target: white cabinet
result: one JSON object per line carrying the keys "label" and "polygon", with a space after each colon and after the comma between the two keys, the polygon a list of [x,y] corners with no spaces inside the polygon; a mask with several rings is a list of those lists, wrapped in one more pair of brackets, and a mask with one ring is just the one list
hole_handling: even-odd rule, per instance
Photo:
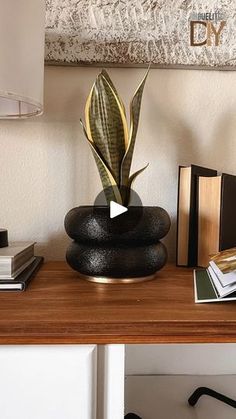
{"label": "white cabinet", "polygon": [[[235,360],[236,344],[202,345],[126,345],[126,369],[125,365],[125,345],[75,345],[0,345],[0,419],[124,419],[124,412],[137,412],[143,419],[160,417],[160,419],[197,417],[204,419],[209,416],[233,418],[234,410],[209,398],[203,398],[195,409],[188,407],[187,398],[195,388],[203,385],[211,387],[235,399],[236,367]],[[126,373],[126,391],[124,391],[125,371]]]}
{"label": "white cabinet", "polygon": [[23,346],[14,345],[10,346],[0,346],[0,419],[96,419],[97,368],[97,351],[95,345],[54,345],[34,346],[29,345]]}
{"label": "white cabinet", "polygon": [[106,345],[98,347],[98,404],[97,419],[124,419],[124,391],[125,369],[125,345]]}
{"label": "white cabinet", "polygon": [[90,345],[13,345],[9,346],[0,346],[0,419],[124,419],[124,345],[106,345],[102,346]]}

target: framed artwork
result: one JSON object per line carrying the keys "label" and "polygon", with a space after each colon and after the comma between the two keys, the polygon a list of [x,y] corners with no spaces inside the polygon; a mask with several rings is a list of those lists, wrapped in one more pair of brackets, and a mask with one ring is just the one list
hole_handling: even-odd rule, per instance
{"label": "framed artwork", "polygon": [[125,0],[46,0],[46,39],[45,60],[47,64],[70,65],[127,66],[145,66],[150,62],[155,66],[160,67],[222,69],[236,69],[236,5],[235,0]]}

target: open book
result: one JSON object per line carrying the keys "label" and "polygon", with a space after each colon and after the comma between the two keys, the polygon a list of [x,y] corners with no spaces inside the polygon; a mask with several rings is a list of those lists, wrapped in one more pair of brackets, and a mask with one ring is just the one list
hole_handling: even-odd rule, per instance
{"label": "open book", "polygon": [[204,302],[227,301],[231,301],[236,299],[236,247],[219,252],[211,257],[208,268],[204,269],[196,269],[194,272],[194,279],[195,301],[197,303]]}
{"label": "open book", "polygon": [[216,275],[213,280],[213,274],[209,267],[209,269],[198,269],[194,270],[194,286],[195,302],[198,303],[219,302],[236,300],[236,283],[223,287],[222,286],[218,278],[216,279]]}

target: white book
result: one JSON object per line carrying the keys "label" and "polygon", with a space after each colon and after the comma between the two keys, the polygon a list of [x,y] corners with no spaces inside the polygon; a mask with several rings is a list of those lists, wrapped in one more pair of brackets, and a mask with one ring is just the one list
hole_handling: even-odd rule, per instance
{"label": "white book", "polygon": [[236,291],[236,284],[230,284],[227,286],[225,286],[223,287],[218,277],[210,265],[207,269],[207,271],[209,274],[210,278],[218,293],[220,297],[224,297],[231,294],[235,291]]}
{"label": "white book", "polygon": [[233,271],[225,273],[222,272],[214,261],[209,261],[210,267],[211,267],[217,276],[220,282],[223,287],[227,287],[229,285],[236,283],[236,271]]}
{"label": "white book", "polygon": [[11,242],[8,247],[0,248],[0,278],[7,278],[12,279],[22,271],[22,266],[24,266],[34,256],[34,248],[35,242]]}
{"label": "white book", "polygon": [[10,279],[0,280],[0,292],[3,291],[24,291],[31,280],[42,264],[43,262],[43,257],[35,257],[33,258],[33,262],[29,264],[29,266],[24,269],[22,273],[19,274],[15,280]]}
{"label": "white book", "polygon": [[1,281],[2,280],[12,280],[14,281],[19,275],[20,274],[33,262],[34,262],[36,257],[32,256],[34,257],[31,258],[26,262],[22,265],[21,266],[17,271],[15,271],[13,275],[0,275],[0,283]]}

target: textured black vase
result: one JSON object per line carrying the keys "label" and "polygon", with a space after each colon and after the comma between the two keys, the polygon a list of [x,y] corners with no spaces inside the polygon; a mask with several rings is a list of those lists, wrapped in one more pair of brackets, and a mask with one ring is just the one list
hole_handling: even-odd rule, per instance
{"label": "textured black vase", "polygon": [[159,241],[168,233],[170,226],[170,219],[166,211],[159,207],[128,207],[128,212],[112,219],[111,220],[109,207],[105,206],[102,207],[84,206],[71,209],[65,217],[65,228],[68,235],[74,240],[69,246],[67,250],[66,257],[68,264],[75,270],[86,276],[86,278],[97,282],[135,282],[152,278],[154,274],[164,266],[167,260],[167,252],[165,246]]}

